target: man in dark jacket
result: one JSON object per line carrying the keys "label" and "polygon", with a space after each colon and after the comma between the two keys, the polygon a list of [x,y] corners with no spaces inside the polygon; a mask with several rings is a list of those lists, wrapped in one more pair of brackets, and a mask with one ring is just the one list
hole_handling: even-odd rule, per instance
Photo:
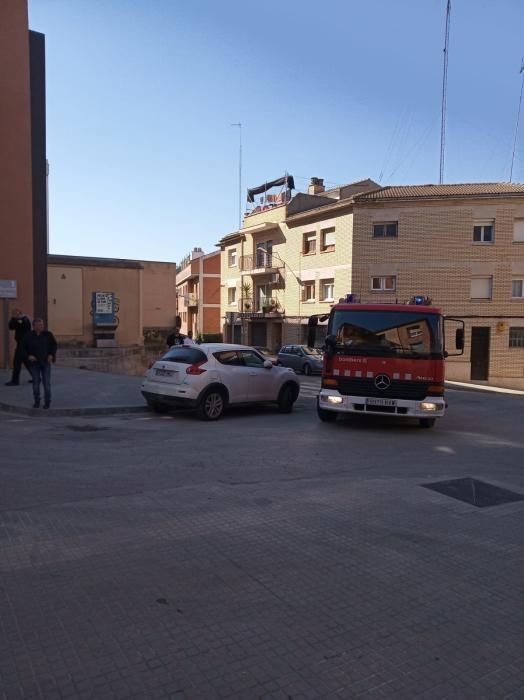
{"label": "man in dark jacket", "polygon": [[179,345],[184,345],[184,341],[185,337],[180,332],[180,328],[176,327],[173,333],[169,334],[166,339],[166,344],[169,350],[172,346]]}
{"label": "man in dark jacket", "polygon": [[13,361],[13,370],[11,380],[6,383],[6,386],[18,386],[20,381],[20,375],[23,362],[30,373],[30,369],[24,358],[23,353],[22,342],[26,334],[31,331],[31,323],[28,317],[23,314],[20,309],[14,309],[12,317],[9,322],[9,330],[14,331],[16,346]]}
{"label": "man in dark jacket", "polygon": [[44,408],[49,409],[51,401],[51,364],[56,361],[57,344],[56,340],[52,333],[44,329],[44,323],[42,319],[35,319],[33,322],[33,331],[29,332],[24,338],[22,342],[24,356],[29,363],[33,380],[34,408],[40,408],[40,382],[42,381],[44,389]]}

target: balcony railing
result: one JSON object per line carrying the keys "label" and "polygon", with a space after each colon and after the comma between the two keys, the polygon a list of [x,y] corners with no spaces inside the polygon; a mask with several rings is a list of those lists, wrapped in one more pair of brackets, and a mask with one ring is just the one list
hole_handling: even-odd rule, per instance
{"label": "balcony railing", "polygon": [[257,301],[257,311],[261,311],[265,314],[270,313],[283,313],[279,300],[275,297],[260,297]]}
{"label": "balcony railing", "polygon": [[283,314],[284,312],[278,299],[274,297],[259,297],[255,298],[251,297],[243,297],[239,300],[238,311],[241,313],[276,314]]}
{"label": "balcony railing", "polygon": [[265,273],[275,272],[282,266],[279,259],[270,253],[260,251],[253,255],[245,255],[240,257],[240,270],[244,272]]}

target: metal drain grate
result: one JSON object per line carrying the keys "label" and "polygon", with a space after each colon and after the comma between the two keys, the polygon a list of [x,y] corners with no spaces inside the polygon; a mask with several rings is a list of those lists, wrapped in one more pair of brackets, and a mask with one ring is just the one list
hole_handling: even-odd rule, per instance
{"label": "metal drain grate", "polygon": [[504,489],[499,487],[470,477],[462,478],[426,484],[420,484],[424,487],[442,494],[465,502],[480,508],[495,506],[507,503],[524,500],[524,495]]}

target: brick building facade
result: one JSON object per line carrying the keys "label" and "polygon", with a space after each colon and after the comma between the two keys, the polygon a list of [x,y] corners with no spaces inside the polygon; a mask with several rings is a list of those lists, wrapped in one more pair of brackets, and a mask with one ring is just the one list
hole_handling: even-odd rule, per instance
{"label": "brick building facade", "polygon": [[[459,380],[489,381],[494,384],[524,389],[524,185],[496,183],[491,184],[392,187],[355,197],[354,208],[352,290],[361,297],[378,301],[406,300],[416,293],[428,295],[445,314],[463,318],[466,323],[466,344],[464,356],[448,360],[447,377]],[[389,234],[383,227],[390,224]]]}

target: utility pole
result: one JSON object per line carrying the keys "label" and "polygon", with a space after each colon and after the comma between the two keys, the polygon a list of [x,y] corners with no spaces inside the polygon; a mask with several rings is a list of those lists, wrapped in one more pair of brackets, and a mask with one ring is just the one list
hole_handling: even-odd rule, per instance
{"label": "utility pole", "polygon": [[443,184],[444,172],[445,150],[445,136],[446,122],[447,100],[447,82],[448,64],[449,42],[451,0],[447,0],[445,31],[445,38],[443,66],[442,98],[441,109],[441,136],[440,159],[439,184]]}
{"label": "utility pole", "polygon": [[239,169],[238,198],[238,226],[240,230],[242,223],[242,125],[240,122],[238,123],[231,124],[231,126],[238,127],[239,131]]}
{"label": "utility pole", "polygon": [[513,147],[511,163],[510,172],[510,176],[509,181],[512,182],[513,170],[515,154],[517,142],[518,133],[520,116],[522,100],[524,84],[524,59],[521,59],[521,63],[520,74],[522,75],[521,86],[519,101],[515,130]]}

